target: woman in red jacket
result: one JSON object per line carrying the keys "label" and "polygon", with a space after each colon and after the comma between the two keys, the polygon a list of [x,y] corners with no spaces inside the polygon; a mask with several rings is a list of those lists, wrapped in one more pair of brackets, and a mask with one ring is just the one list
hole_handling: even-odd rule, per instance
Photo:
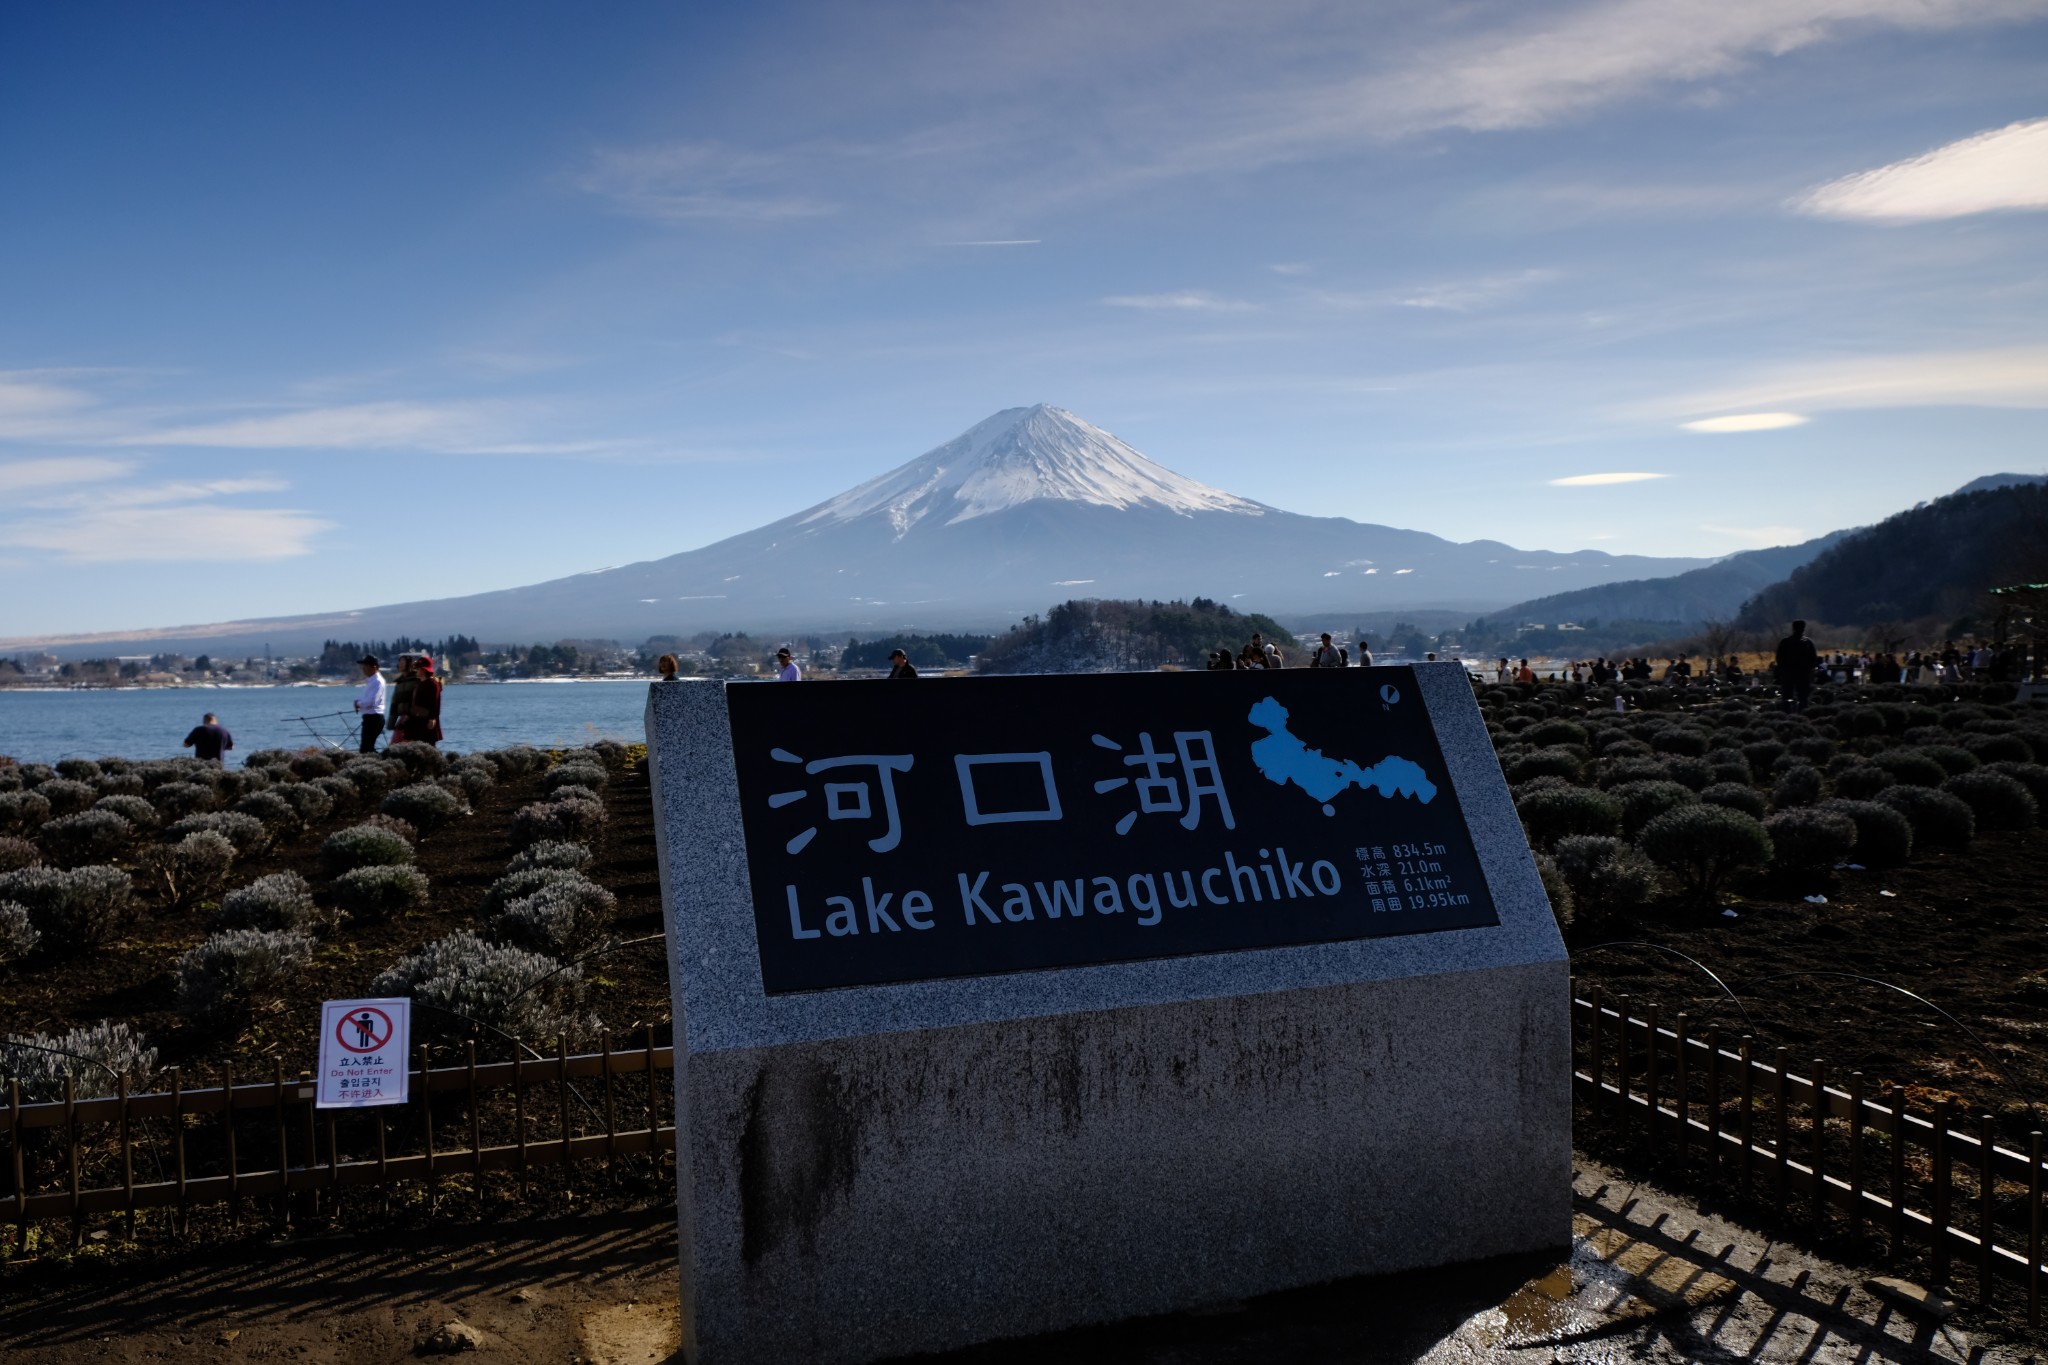
{"label": "woman in red jacket", "polygon": [[405,717],[403,735],[405,740],[436,744],[444,737],[440,722],[443,683],[435,674],[431,656],[422,656],[417,663],[417,679],[410,698],[409,714]]}

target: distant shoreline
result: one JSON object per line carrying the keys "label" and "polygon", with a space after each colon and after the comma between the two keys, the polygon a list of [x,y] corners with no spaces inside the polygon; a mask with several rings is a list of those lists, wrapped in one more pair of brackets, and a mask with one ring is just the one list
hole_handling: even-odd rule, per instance
{"label": "distant shoreline", "polygon": [[[353,689],[359,685],[357,681],[334,679],[285,682],[240,683],[234,682],[180,683],[110,682],[84,683],[0,682],[0,695],[13,692],[58,693],[67,692],[152,691],[208,691],[338,689]],[[466,686],[538,684],[588,684],[656,681],[654,675],[609,675],[596,677],[496,679],[487,681],[446,679],[443,686]]]}

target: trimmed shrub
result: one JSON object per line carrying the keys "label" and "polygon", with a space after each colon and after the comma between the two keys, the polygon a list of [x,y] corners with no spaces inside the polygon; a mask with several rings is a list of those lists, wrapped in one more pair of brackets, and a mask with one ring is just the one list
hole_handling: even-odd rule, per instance
{"label": "trimmed shrub", "polygon": [[8,832],[32,834],[51,817],[51,804],[39,794],[31,791],[0,792],[0,829]]}
{"label": "trimmed shrub", "polygon": [[102,796],[117,795],[145,796],[147,789],[141,774],[131,772],[109,773],[96,780],[95,786]]}
{"label": "trimmed shrub", "polygon": [[48,802],[52,814],[59,817],[83,812],[92,806],[98,794],[93,786],[85,782],[62,778],[58,778],[39,783],[35,792]]}
{"label": "trimmed shrub", "polygon": [[[1570,745],[1585,748],[1589,746],[1590,738],[1586,727],[1576,722],[1563,719],[1551,719],[1531,727],[1522,735],[1529,742],[1541,747]],[[608,761],[615,767],[623,763],[625,754],[623,746],[616,746],[619,756],[616,762]]]}
{"label": "trimmed shrub", "polygon": [[197,783],[179,781],[157,786],[148,797],[166,820],[177,820],[184,817],[213,810],[217,803],[216,794],[211,787]]}
{"label": "trimmed shrub", "polygon": [[1547,854],[1537,853],[1535,857],[1535,866],[1556,922],[1561,929],[1568,927],[1576,920],[1576,909],[1573,891],[1554,859]]}
{"label": "trimmed shrub", "polygon": [[561,1038],[576,1041],[594,1030],[595,1022],[581,1012],[585,989],[580,967],[563,967],[556,959],[507,945],[491,943],[466,930],[427,945],[372,981],[369,993],[380,996],[410,996],[417,1004],[535,1043]]}
{"label": "trimmed shrub", "polygon": [[0,874],[37,865],[41,862],[40,852],[32,842],[19,838],[0,836]]}
{"label": "trimmed shrub", "polygon": [[1763,823],[1772,845],[1774,863],[1779,867],[1804,871],[1827,869],[1846,859],[1858,840],[1858,828],[1854,821],[1842,814],[1806,807],[1781,811],[1768,817]]}
{"label": "trimmed shrub", "polygon": [[0,1037],[0,1074],[19,1078],[24,1102],[45,1103],[64,1100],[67,1075],[72,1079],[74,1097],[82,1099],[115,1094],[119,1081],[125,1077],[130,1094],[144,1089],[155,1068],[157,1053],[124,1022],[104,1021],[58,1035],[34,1034]]}
{"label": "trimmed shrub", "polygon": [[1713,782],[1714,768],[1704,759],[1681,756],[1675,756],[1664,761],[1669,779],[1697,792],[1703,790]]}
{"label": "trimmed shrub", "polygon": [[366,802],[376,800],[406,779],[407,771],[404,764],[367,756],[359,756],[346,764],[337,775],[355,787],[361,799]]}
{"label": "trimmed shrub", "polygon": [[1644,827],[1639,842],[1644,855],[1677,877],[1687,898],[1696,904],[1711,904],[1734,875],[1746,869],[1760,867],[1771,861],[1774,847],[1761,821],[1724,807],[1700,804],[1666,811]]}
{"label": "trimmed shrub", "polygon": [[1753,772],[1768,772],[1771,767],[1786,751],[1785,745],[1774,740],[1758,740],[1746,743],[1742,747],[1742,751]]}
{"label": "trimmed shrub", "polygon": [[160,817],[155,807],[140,795],[124,794],[102,796],[94,805],[93,810],[110,811],[118,815],[137,830],[155,829],[160,824]]}
{"label": "trimmed shrub", "polygon": [[[601,792],[609,780],[609,773],[601,764],[593,762],[565,762],[549,770],[542,779],[543,789],[551,793],[569,786],[579,786],[587,788],[594,793]],[[1556,774],[1569,777],[1576,776],[1579,764],[1577,756],[1573,754],[1571,771]]]}
{"label": "trimmed shrub", "polygon": [[548,801],[529,804],[515,812],[509,827],[510,840],[515,848],[522,848],[544,840],[557,841],[592,842],[601,836],[605,824],[606,812],[602,802],[592,798],[567,798],[559,796]]}
{"label": "trimmed shrub", "polygon": [[355,811],[362,804],[362,795],[354,784],[338,774],[313,779],[303,784],[308,788],[324,793],[330,803],[330,813],[343,813]]}
{"label": "trimmed shrub", "polygon": [[88,783],[94,782],[103,775],[101,766],[92,760],[75,758],[66,758],[58,761],[54,766],[58,775],[69,780]]}
{"label": "trimmed shrub", "polygon": [[306,880],[296,872],[281,872],[260,877],[226,894],[215,920],[216,927],[224,929],[291,930],[310,933],[330,930],[338,921],[338,916],[319,907]]}
{"label": "trimmed shrub", "polygon": [[325,819],[333,812],[334,800],[326,791],[310,783],[295,782],[276,785],[270,791],[291,805],[302,825],[312,825]]}
{"label": "trimmed shrub", "polygon": [[514,855],[507,865],[507,872],[517,872],[535,869],[558,869],[582,872],[595,860],[592,851],[583,845],[566,841],[543,841],[527,848]]}
{"label": "trimmed shrub", "polygon": [[364,921],[378,921],[425,905],[429,896],[429,882],[424,873],[411,866],[368,866],[349,871],[334,879],[329,890],[336,908],[353,918]]}
{"label": "trimmed shrub", "polygon": [[1622,828],[1623,804],[1610,794],[1591,789],[1564,787],[1537,791],[1518,799],[1517,808],[1533,844],[1546,848],[1561,838],[1572,835],[1610,835]]}
{"label": "trimmed shrub", "polygon": [[1670,778],[1669,769],[1662,760],[1639,758],[1626,758],[1611,762],[1603,760],[1596,777],[1597,786],[1607,789],[1638,782],[1668,782]]}
{"label": "trimmed shrub", "polygon": [[1841,797],[1861,801],[1868,801],[1882,791],[1895,784],[1896,780],[1890,772],[1873,764],[1864,763],[1844,770],[1835,777],[1835,790]]}
{"label": "trimmed shrub", "polygon": [[[1512,782],[1527,782],[1532,778],[1562,778],[1567,782],[1577,782],[1580,773],[1585,771],[1585,759],[1574,749],[1537,749],[1532,753],[1525,753],[1507,765],[1507,781]],[[567,767],[558,767],[549,776],[576,771]]]}
{"label": "trimmed shrub", "polygon": [[289,930],[234,929],[214,934],[176,960],[175,971],[177,1010],[190,1020],[214,1024],[237,1024],[280,1007],[298,986],[316,946],[312,935]]}
{"label": "trimmed shrub", "polygon": [[1664,813],[1679,807],[1699,803],[1699,796],[1689,789],[1671,781],[1644,781],[1627,783],[1612,789],[1610,794],[1622,803],[1625,834],[1634,839],[1649,823]]}
{"label": "trimmed shrub", "polygon": [[129,918],[133,890],[129,876],[118,868],[98,866],[65,870],[33,866],[0,876],[0,900],[14,901],[27,909],[48,950],[67,952],[96,947],[112,939]]}
{"label": "trimmed shrub", "polygon": [[258,818],[276,839],[290,839],[302,830],[304,823],[296,805],[273,789],[250,793],[235,802],[235,811]]}
{"label": "trimmed shrub", "polygon": [[1711,752],[1706,760],[1709,768],[1710,785],[1734,783],[1748,786],[1753,780],[1753,774],[1748,762],[1738,751],[1723,751]]}
{"label": "trimmed shrub", "polygon": [[303,782],[333,774],[338,769],[335,760],[327,754],[317,751],[302,751],[291,756],[286,765],[294,776]]}
{"label": "trimmed shrub", "polygon": [[1967,847],[1975,834],[1975,815],[1968,804],[1951,793],[1927,787],[1901,784],[1887,789],[1877,795],[1876,801],[1900,812],[1911,824],[1916,845],[1958,848]]}
{"label": "trimmed shrub", "polygon": [[145,855],[139,868],[146,882],[172,909],[181,910],[217,895],[226,884],[236,855],[232,842],[220,832],[202,831],[188,834],[173,845],[152,847]]}
{"label": "trimmed shrub", "polygon": [[416,843],[419,837],[419,832],[411,823],[403,819],[379,812],[367,816],[357,823],[357,827],[368,827],[386,830],[397,835],[410,843]]}
{"label": "trimmed shrub", "polygon": [[1700,793],[1701,800],[1706,803],[1740,811],[1761,820],[1770,806],[1763,794],[1747,783],[1731,783],[1712,784]]}
{"label": "trimmed shrub", "polygon": [[1582,912],[1602,916],[1641,909],[1661,891],[1661,880],[1655,865],[1624,840],[1599,836],[1571,836],[1559,841],[1554,852],[1556,863],[1572,888],[1574,900]]}
{"label": "trimmed shrub", "polygon": [[2048,808],[2048,764],[2028,763],[1999,761],[1986,764],[1987,770],[2010,778],[2020,783],[2034,798],[2038,807]]}
{"label": "trimmed shrub", "polygon": [[501,779],[517,778],[540,769],[546,762],[545,754],[528,746],[514,746],[479,755],[495,764]]}
{"label": "trimmed shrub", "polygon": [[1979,759],[1967,750],[1950,744],[1931,744],[1919,746],[1913,751],[1938,764],[1947,776],[1955,776],[1972,771],[1981,766]]}
{"label": "trimmed shrub", "polygon": [[411,844],[395,832],[373,826],[358,825],[336,832],[323,842],[320,851],[322,870],[331,878],[361,867],[409,865],[415,861],[415,852]]}
{"label": "trimmed shrub", "polygon": [[239,769],[221,769],[211,775],[211,781],[203,777],[190,780],[212,787],[220,801],[230,802],[250,793],[269,789],[273,784],[269,770],[247,767]]}
{"label": "trimmed shrub", "polygon": [[1983,764],[1988,765],[2001,762],[2030,763],[2034,761],[2033,748],[2017,734],[1971,734],[1963,739],[1962,746]]}
{"label": "trimmed shrub", "polygon": [[512,902],[489,922],[489,937],[560,958],[571,958],[601,940],[616,910],[616,898],[608,891],[580,878],[557,882]]}
{"label": "trimmed shrub", "polygon": [[477,912],[480,918],[487,919],[501,911],[515,901],[531,895],[546,887],[562,883],[583,883],[595,886],[579,871],[554,867],[537,867],[510,871],[495,880],[485,892]]}
{"label": "trimmed shrub", "polygon": [[38,946],[41,936],[26,908],[12,901],[0,901],[0,966],[5,966],[22,961],[31,955]]}
{"label": "trimmed shrub", "polygon": [[[623,770],[630,758],[630,748],[625,744],[615,739],[599,739],[588,745],[588,752],[596,755],[600,761],[610,770],[617,771]],[[1547,743],[1552,741],[1537,740],[1538,743]]]}
{"label": "trimmed shrub", "polygon": [[423,782],[400,788],[385,796],[380,804],[381,812],[407,821],[424,834],[430,834],[465,812],[461,800],[438,786]]}
{"label": "trimmed shrub", "polygon": [[1809,765],[1802,765],[1790,769],[1777,779],[1772,792],[1772,806],[1781,810],[1812,805],[1826,796],[1825,782],[1819,770]]}
{"label": "trimmed shrub", "polygon": [[471,801],[479,799],[497,782],[497,768],[488,761],[474,755],[458,761],[444,782],[451,779],[456,782],[463,797]]}
{"label": "trimmed shrub", "polygon": [[384,752],[387,761],[394,760],[403,765],[411,782],[437,776],[446,770],[448,758],[433,745],[422,742],[410,741],[389,744]]}
{"label": "trimmed shrub", "polygon": [[1681,726],[1674,726],[1657,731],[1648,738],[1654,752],[1691,757],[1703,757],[1708,750],[1710,736],[1703,731]]}
{"label": "trimmed shrub", "polygon": [[182,818],[169,827],[166,836],[177,840],[193,833],[208,832],[221,834],[233,845],[238,856],[249,857],[257,855],[268,849],[272,841],[271,831],[257,817],[241,812],[208,812]]}
{"label": "trimmed shrub", "polygon": [[1906,817],[1892,807],[1871,801],[1847,800],[1837,798],[1823,803],[1815,809],[1849,818],[1857,828],[1855,859],[1867,867],[1884,868],[1900,866],[1910,859],[1913,847],[1913,829]]}
{"label": "trimmed shrub", "polygon": [[1996,772],[1977,770],[1953,776],[1944,783],[1941,789],[1963,800],[1973,810],[1978,830],[2020,830],[2033,828],[2040,816],[2037,803],[2026,787],[2011,777]]}
{"label": "trimmed shrub", "polygon": [[1895,749],[1872,756],[1872,763],[1890,774],[1896,783],[1925,787],[1936,787],[1946,780],[1947,770],[1925,753],[1915,749]]}
{"label": "trimmed shrub", "polygon": [[89,864],[110,862],[122,856],[134,841],[135,829],[127,820],[111,810],[87,810],[76,814],[60,816],[45,823],[39,833],[42,846],[52,862],[61,867],[79,867]]}

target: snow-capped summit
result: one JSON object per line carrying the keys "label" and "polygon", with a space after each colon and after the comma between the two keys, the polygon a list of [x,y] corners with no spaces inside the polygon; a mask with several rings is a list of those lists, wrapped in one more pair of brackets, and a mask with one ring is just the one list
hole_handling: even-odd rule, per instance
{"label": "snow-capped summit", "polygon": [[1152,461],[1125,442],[1062,409],[1040,404],[1000,411],[949,442],[794,518],[801,527],[883,516],[899,537],[928,517],[937,525],[951,525],[1037,501],[1084,503],[1121,510],[1149,505],[1187,516],[1202,512],[1267,513],[1267,507],[1182,476]]}

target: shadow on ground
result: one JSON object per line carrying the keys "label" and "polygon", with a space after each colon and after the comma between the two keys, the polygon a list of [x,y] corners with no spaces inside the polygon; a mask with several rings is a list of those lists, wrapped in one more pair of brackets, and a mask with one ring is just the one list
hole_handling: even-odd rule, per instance
{"label": "shadow on ground", "polygon": [[[1239,1362],[1672,1362],[1803,1362],[1884,1365],[1948,1360],[2013,1365],[2048,1359],[2023,1341],[1978,1342],[1959,1324],[1906,1315],[1865,1291],[1862,1273],[1790,1250],[1581,1159],[1576,1176],[1574,1234],[1570,1253],[1524,1256],[1292,1291],[1193,1312],[982,1346],[926,1360],[927,1365],[1108,1365],[1235,1365]],[[674,1223],[666,1210],[585,1219],[460,1227],[406,1240],[362,1236],[195,1251],[146,1268],[10,1283],[0,1331],[11,1358],[33,1363],[294,1355],[364,1364],[412,1359],[421,1340],[451,1321],[466,1325],[492,1360],[651,1365],[671,1358],[676,1344]]]}

